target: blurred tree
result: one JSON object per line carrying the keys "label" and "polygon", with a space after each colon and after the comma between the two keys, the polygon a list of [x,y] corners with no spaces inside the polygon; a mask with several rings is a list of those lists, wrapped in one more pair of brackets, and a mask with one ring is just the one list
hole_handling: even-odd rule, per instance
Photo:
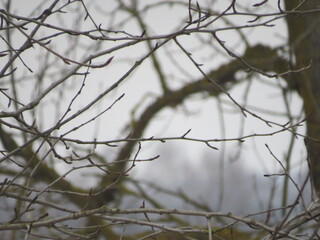
{"label": "blurred tree", "polygon": [[[144,143],[169,141],[173,140],[204,143],[211,149],[218,150],[213,144],[229,141],[242,142],[257,135],[244,135],[231,139],[200,139],[189,137],[189,131],[182,135],[168,138],[145,136],[145,132],[152,121],[156,120],[159,112],[166,108],[176,109],[184,103],[188,106],[191,95],[200,94],[205,98],[224,96],[245,116],[250,116],[278,130],[260,135],[271,136],[284,131],[292,134],[293,138],[302,135],[305,139],[313,184],[315,191],[320,191],[320,88],[319,3],[315,0],[287,0],[276,5],[263,1],[252,4],[246,3],[210,1],[125,1],[119,0],[108,3],[101,1],[86,2],[81,0],[67,1],[52,0],[30,5],[31,9],[23,9],[15,2],[8,0],[0,3],[1,30],[1,86],[0,139],[2,144],[0,199],[2,210],[0,229],[7,239],[135,239],[266,239],[317,239],[318,235],[318,223],[319,207],[313,199],[308,207],[303,195],[307,180],[299,186],[290,176],[290,155],[293,144],[289,146],[286,162],[282,165],[285,177],[282,206],[275,209],[261,209],[259,222],[254,216],[241,217],[228,213],[216,212],[183,194],[176,193],[170,194],[193,207],[195,211],[171,210],[157,198],[149,195],[141,182],[136,182],[127,175],[139,162],[154,161],[159,157],[140,158]],[[284,80],[288,86],[277,85],[281,90],[285,99],[294,91],[298,92],[303,102],[305,119],[292,117],[289,106],[285,116],[289,123],[285,124],[271,120],[237,101],[229,92],[237,85],[259,76]],[[132,94],[138,92],[140,99],[128,107],[126,115],[122,114],[118,121],[124,133],[107,136],[100,134],[109,123],[106,118],[104,124],[98,121],[122,103],[125,94],[119,94],[118,89]],[[246,32],[262,28],[271,29],[281,20],[287,21],[288,37],[283,45],[252,44]],[[160,24],[167,25],[170,9],[176,14],[183,12],[183,17],[166,29],[166,34],[153,28],[155,14],[161,14]],[[205,57],[218,55],[224,63],[213,69],[211,60],[208,69],[197,61],[202,50]],[[140,208],[122,208],[124,199],[132,197],[143,203]],[[288,204],[288,186],[290,180],[299,192],[293,204]],[[184,216],[204,219],[209,223],[206,228],[194,227]],[[237,47],[236,51],[221,36],[232,30],[235,37],[241,39],[234,43]],[[171,68],[187,77],[189,81],[173,82],[170,74]],[[137,85],[131,85],[130,78],[140,79],[134,73],[140,70],[149,72],[151,65],[153,70],[150,76],[145,73]],[[125,227],[136,226],[140,233],[126,235]],[[306,135],[298,133],[297,128],[305,120],[307,128]],[[282,211],[283,217],[270,219],[274,212]],[[75,175],[85,178],[80,184],[70,176]],[[198,71],[195,75],[189,74],[189,65]],[[159,92],[154,90],[156,82],[148,78],[158,79]],[[144,200],[154,208],[145,208]],[[106,78],[98,83],[94,78]],[[179,59],[173,54],[179,50]],[[100,149],[107,146],[107,153]],[[90,187],[81,186],[91,182]],[[83,170],[89,175],[80,175]],[[142,90],[150,84],[148,91]],[[95,127],[88,128],[93,123]]]}
{"label": "blurred tree", "polygon": [[320,98],[319,94],[320,86],[320,48],[318,40],[320,36],[320,28],[319,26],[320,16],[315,10],[319,8],[319,1],[285,1],[287,11],[299,12],[293,15],[289,14],[287,16],[289,43],[290,51],[295,60],[295,61],[290,64],[296,69],[308,67],[306,70],[291,74],[292,85],[293,90],[297,90],[303,101],[304,105],[304,110],[306,118],[307,130],[306,144],[308,151],[312,179],[316,190],[320,192],[320,147],[319,143],[320,135]]}

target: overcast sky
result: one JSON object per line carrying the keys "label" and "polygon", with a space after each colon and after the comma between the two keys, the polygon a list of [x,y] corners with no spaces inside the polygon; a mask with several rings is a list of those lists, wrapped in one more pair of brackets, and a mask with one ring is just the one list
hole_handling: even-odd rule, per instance
{"label": "overcast sky", "polygon": [[[171,188],[182,189],[196,199],[206,202],[213,208],[219,206],[219,197],[223,193],[219,184],[224,183],[222,210],[229,211],[250,212],[258,209],[258,198],[266,204],[269,199],[264,197],[271,187],[268,183],[272,183],[276,180],[263,177],[263,174],[279,173],[280,169],[279,165],[271,155],[265,146],[266,143],[280,160],[284,158],[290,138],[290,133],[282,133],[269,137],[258,137],[247,139],[245,143],[241,144],[241,156],[238,150],[239,142],[216,143],[217,151],[207,148],[204,144],[183,142],[151,143],[144,143],[140,157],[150,157],[160,153],[160,157],[157,161],[148,163],[139,163],[132,173],[137,179],[144,179]],[[232,138],[250,134],[269,133],[275,130],[256,118],[249,116],[245,119],[238,109],[230,104],[230,100],[225,96],[221,96],[220,101],[225,110],[222,123],[217,100],[194,96],[180,107],[162,110],[145,133],[145,137],[152,136],[163,137],[180,136],[188,130],[192,129],[188,136],[196,138],[214,139],[223,137]],[[84,139],[90,138],[107,139],[117,138],[123,136],[123,126],[130,121],[130,114],[129,110],[146,95],[146,103],[150,103],[159,92],[159,86],[150,62],[145,62],[131,77],[102,103],[109,105],[123,93],[127,94],[120,102],[96,123],[74,133],[69,136]],[[128,70],[144,50],[144,46],[137,46],[118,53],[114,58],[112,68],[94,72],[89,77],[86,87],[86,95],[79,98],[77,104],[82,107],[88,100],[93,98],[103,89]],[[284,123],[286,119],[275,114],[285,112],[285,107],[281,100],[281,92],[273,86],[269,86],[262,81],[253,81],[247,101],[249,106],[253,109],[262,109],[275,112],[274,115],[259,113],[269,119]],[[187,13],[183,8],[161,7],[151,11],[146,17],[146,21],[149,25],[148,34],[165,34],[175,29],[175,22],[180,22]],[[157,53],[165,73],[172,77],[172,86],[180,86],[182,81],[192,81],[179,71],[168,59],[168,54],[171,54],[188,69],[188,75],[195,79],[199,78],[200,74],[185,57],[178,53],[170,43],[163,50]],[[286,36],[286,29],[284,23],[280,19],[273,28],[259,28],[254,30],[250,29],[246,31],[250,44],[254,45],[258,43],[275,46],[283,43]],[[205,70],[214,69],[231,59],[227,57],[212,57],[212,62],[207,54],[207,49],[198,49],[195,55],[199,61],[203,61]],[[242,54],[244,49],[243,45],[239,44],[239,36],[233,31],[227,31],[218,35],[237,53]],[[12,1],[14,13],[28,16],[40,2],[36,1]],[[103,11],[111,11],[114,5],[112,0],[102,4],[105,8],[97,9],[98,4],[92,3],[92,12],[98,22],[105,24],[104,20]],[[248,83],[244,82],[230,91],[232,97],[241,103],[245,101],[244,93],[248,87]],[[294,157],[294,166],[298,166],[305,157],[302,138],[295,144]],[[300,114],[301,102],[296,94],[292,94],[290,101],[293,116]],[[48,119],[42,128],[49,127],[54,117],[53,105],[44,114]],[[138,34],[140,31],[134,23],[123,26],[123,30]],[[200,47],[195,38],[190,37],[188,41],[183,41],[186,47]],[[35,59],[28,58],[27,63],[36,70],[40,56]],[[27,89],[25,99],[32,98],[32,90],[34,86],[23,86],[23,90]],[[297,167],[292,175],[298,179],[306,171]],[[212,5],[216,10],[224,8],[224,1],[217,1]],[[113,156],[111,150],[107,148],[98,148],[99,153]],[[57,42],[52,45],[58,49],[63,47],[65,43],[61,42],[61,46]],[[56,165],[60,172],[64,172],[62,165]],[[275,79],[260,78],[266,82],[271,82]],[[206,5],[208,1],[198,1],[201,6]],[[245,18],[236,20],[244,23],[249,19]],[[23,36],[19,35],[17,42],[24,40]],[[242,121],[244,121],[244,130],[240,132]],[[80,176],[73,177],[82,183]],[[255,184],[258,184],[257,191],[253,190]],[[80,58],[81,52],[73,54]],[[254,196],[248,200],[250,193]],[[69,126],[60,130],[65,131]],[[90,112],[97,111],[99,107]],[[123,18],[120,13],[119,19]],[[80,117],[79,122],[84,120]]]}

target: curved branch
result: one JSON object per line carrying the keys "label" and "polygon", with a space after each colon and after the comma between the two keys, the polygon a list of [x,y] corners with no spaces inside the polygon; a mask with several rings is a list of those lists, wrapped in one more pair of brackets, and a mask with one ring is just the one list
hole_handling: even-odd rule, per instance
{"label": "curved branch", "polygon": [[[247,66],[237,59],[219,67],[219,68],[208,73],[207,77],[215,80],[216,85],[215,85],[203,78],[185,85],[178,90],[165,92],[162,96],[158,97],[155,101],[146,108],[134,125],[130,135],[128,137],[133,139],[142,137],[144,131],[156,114],[166,107],[174,107],[182,103],[191,95],[205,92],[214,97],[222,93],[221,89],[225,89],[233,87],[238,83],[235,78],[235,75],[238,71],[259,68],[259,71],[272,71],[281,74],[287,71],[287,61],[277,55],[276,50],[262,45],[257,45],[247,49],[242,58],[246,60]],[[132,141],[128,141],[120,151],[115,160],[111,171],[118,174],[114,176],[106,176],[102,178],[99,186],[105,186],[107,181],[108,183],[118,181],[121,174],[125,172],[127,162],[125,161],[132,152],[136,142]],[[107,202],[114,199],[116,188],[115,188],[102,192],[102,199]],[[286,74],[282,77],[286,78]],[[223,88],[215,87],[219,86]]]}

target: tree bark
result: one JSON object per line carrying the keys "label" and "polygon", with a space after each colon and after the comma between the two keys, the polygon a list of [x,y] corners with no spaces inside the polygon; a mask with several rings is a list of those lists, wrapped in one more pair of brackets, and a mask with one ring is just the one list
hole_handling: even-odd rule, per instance
{"label": "tree bark", "polygon": [[[294,57],[293,65],[297,68],[301,68],[310,65],[308,69],[299,73],[292,74],[292,80],[295,84],[304,104],[304,112],[307,118],[306,121],[306,125],[307,129],[305,141],[308,153],[308,157],[310,165],[310,171],[312,180],[316,191],[320,193],[320,45],[319,41],[320,37],[320,13],[315,11],[315,10],[320,8],[319,1],[315,0],[308,0],[304,2],[297,0],[286,0],[285,3],[286,11],[298,12],[296,13],[289,13],[287,18],[289,41],[289,45]],[[310,11],[310,13],[305,12],[305,15],[302,11]]]}

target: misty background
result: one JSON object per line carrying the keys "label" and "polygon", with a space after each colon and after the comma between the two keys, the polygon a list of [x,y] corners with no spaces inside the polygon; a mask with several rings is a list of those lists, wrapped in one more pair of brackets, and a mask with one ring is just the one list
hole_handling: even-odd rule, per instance
{"label": "misty background", "polygon": [[[241,136],[258,135],[246,138],[242,142],[235,140],[215,142],[211,145],[219,150],[210,149],[203,142],[174,140],[142,142],[138,159],[147,159],[159,155],[158,159],[150,161],[137,161],[135,166],[129,173],[130,177],[141,182],[146,196],[153,196],[166,208],[195,209],[193,204],[179,199],[179,193],[184,194],[205,208],[215,211],[230,212],[241,215],[245,215],[281,206],[283,176],[274,175],[283,173],[282,167],[267,149],[266,143],[280,161],[284,161],[291,138],[290,132],[267,135],[280,129],[272,128],[253,116],[244,117],[239,109],[223,94],[216,98],[208,98],[206,94],[195,94],[181,105],[163,109],[145,130],[144,137],[168,138],[183,135],[190,129],[188,137],[196,139],[235,139]],[[152,63],[149,59],[139,67],[128,79],[96,106],[78,118],[53,133],[57,136],[66,132],[113,103],[120,95],[125,94],[112,108],[94,122],[68,134],[68,137],[81,140],[89,139],[105,140],[125,138],[130,132],[130,124],[161,91]],[[285,124],[287,120],[285,103],[280,101],[282,94],[279,85],[285,85],[284,81],[256,75],[249,81],[245,81],[246,73],[240,73],[236,76],[239,83],[228,92],[239,103],[271,121],[279,122]],[[76,99],[71,112],[75,112],[93,99],[129,69],[146,50],[146,45],[141,44],[119,51],[112,61],[113,66],[93,71],[88,77],[82,94]],[[156,53],[161,63],[161,68],[170,80],[170,88],[176,89],[186,82],[201,78],[200,74],[189,61],[173,43],[169,43]],[[79,80],[75,78],[64,86],[63,91],[52,93],[52,97],[41,103],[41,111],[35,113],[42,129],[50,128],[59,117],[79,88]],[[176,6],[164,5],[148,12],[145,17],[147,24],[147,34],[152,35],[168,34],[178,27],[189,13]],[[141,30],[134,21],[124,21],[126,15],[118,13],[106,18],[105,12],[110,13],[117,3],[109,1],[101,5],[100,1],[92,1],[88,6],[96,21],[106,26],[111,23],[124,31],[139,35]],[[193,57],[204,64],[203,69],[207,71],[217,68],[231,59],[220,50],[220,54],[214,55],[212,50],[216,45],[210,47],[200,43],[209,41],[209,38],[192,37],[188,36],[188,40],[183,42],[188,49],[192,49]],[[287,36],[284,20],[280,17],[273,28],[249,28],[245,31],[250,45],[261,43],[271,46],[277,46],[283,44]],[[291,176],[298,184],[302,184],[306,177],[308,170],[303,138],[299,137],[294,144],[291,165]],[[75,43],[62,40],[52,43],[57,51],[70,48],[70,57],[79,58],[94,47],[86,44],[86,40],[82,38],[78,48],[72,48]],[[20,84],[18,90],[21,102],[27,102],[51,83],[49,82]],[[30,16],[41,15],[41,9],[37,12],[39,1],[12,1],[14,12],[19,15]],[[77,185],[90,188],[95,186],[95,171],[85,170],[66,176]],[[231,30],[218,33],[228,46],[241,56],[245,48],[238,34]],[[52,19],[52,23],[86,30],[86,24],[71,15],[67,17]],[[36,54],[22,56],[33,70],[40,69],[44,50],[35,48]],[[290,109],[292,116],[301,117],[302,102],[295,92],[290,97]],[[96,149],[97,154],[110,160],[115,155],[117,148],[99,145]],[[139,207],[144,200],[147,207],[149,198],[139,199],[129,197],[120,201],[123,207]],[[213,10],[220,11],[225,8],[229,1],[198,1],[201,7],[210,3]],[[289,183],[289,204],[297,198],[298,191],[293,184]],[[67,166],[62,162],[55,164],[55,169],[62,174],[68,170]],[[253,17],[240,16],[231,20],[241,25]],[[276,7],[276,1],[269,1],[266,7],[259,11],[273,11]],[[14,41],[18,45],[26,39],[17,31]],[[310,184],[304,192],[306,199],[311,199]],[[128,188],[138,192],[136,185],[128,180]],[[241,6],[250,8],[252,1],[242,1]],[[141,8],[147,5],[159,1],[147,1],[139,3]],[[4,97],[0,96],[1,107],[5,108],[7,103]],[[302,125],[297,131],[301,133],[306,131]],[[53,69],[51,75],[57,74],[57,69]],[[4,47],[5,43],[0,41],[0,48]],[[149,186],[159,186],[158,190]],[[100,62],[106,61],[104,56]],[[61,152],[68,151],[62,148]],[[76,8],[70,10],[77,12]]]}

